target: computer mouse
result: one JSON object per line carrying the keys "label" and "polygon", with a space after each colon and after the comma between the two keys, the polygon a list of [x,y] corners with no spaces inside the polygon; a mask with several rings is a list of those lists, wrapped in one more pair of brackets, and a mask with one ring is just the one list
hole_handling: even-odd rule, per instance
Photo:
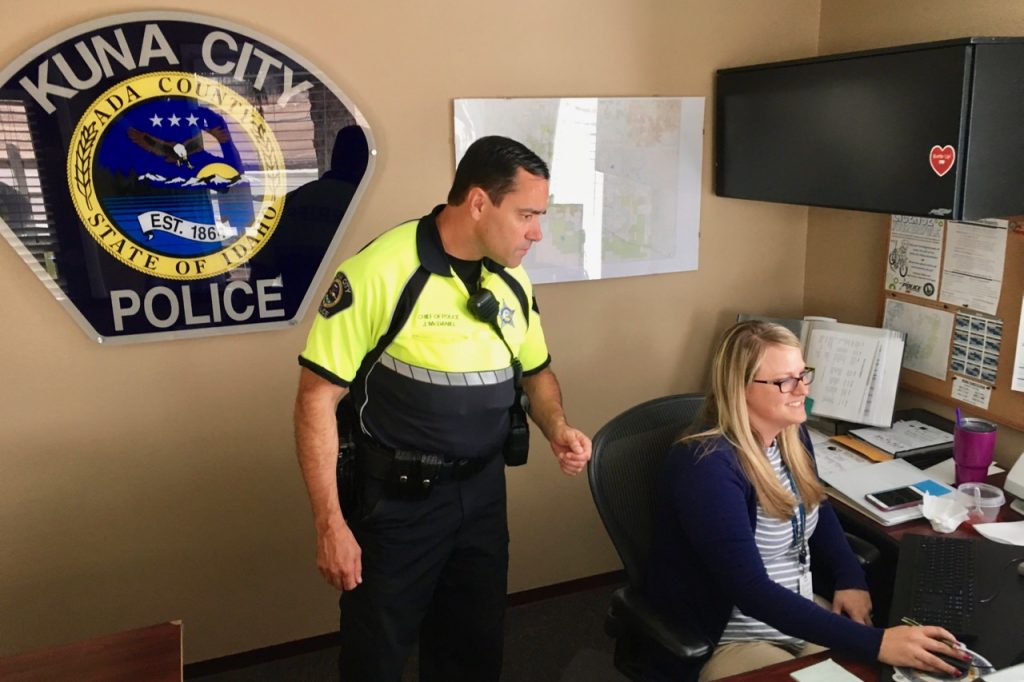
{"label": "computer mouse", "polygon": [[1024,561],[1020,561],[1017,565],[1017,571],[1019,575],[1024,576]]}
{"label": "computer mouse", "polygon": [[967,661],[951,656],[939,653],[935,653],[936,656],[946,663],[952,666],[958,670],[960,674],[959,676],[969,671],[969,670],[972,665],[972,661]]}

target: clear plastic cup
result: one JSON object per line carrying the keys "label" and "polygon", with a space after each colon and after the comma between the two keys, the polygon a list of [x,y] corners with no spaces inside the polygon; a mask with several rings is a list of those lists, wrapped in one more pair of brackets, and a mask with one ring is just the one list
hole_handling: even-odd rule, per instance
{"label": "clear plastic cup", "polygon": [[1005,502],[1005,497],[1001,489],[990,484],[974,482],[966,482],[957,487],[961,503],[968,508],[967,523],[988,523],[996,521],[999,511]]}

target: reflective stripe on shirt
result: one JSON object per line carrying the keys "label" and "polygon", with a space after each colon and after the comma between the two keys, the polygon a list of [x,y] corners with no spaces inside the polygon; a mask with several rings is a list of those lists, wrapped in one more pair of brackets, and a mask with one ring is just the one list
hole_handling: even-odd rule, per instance
{"label": "reflective stripe on shirt", "polygon": [[498,384],[512,379],[514,375],[513,367],[508,367],[491,371],[461,372],[447,372],[424,368],[409,364],[395,358],[385,352],[378,362],[401,375],[421,382],[445,386],[474,386]]}

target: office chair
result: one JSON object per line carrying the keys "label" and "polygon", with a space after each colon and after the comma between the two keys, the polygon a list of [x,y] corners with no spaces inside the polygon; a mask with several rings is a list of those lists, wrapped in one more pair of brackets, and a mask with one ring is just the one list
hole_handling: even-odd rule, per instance
{"label": "office chair", "polygon": [[614,661],[616,668],[632,681],[650,680],[640,661],[640,649],[656,645],[678,658],[704,658],[710,654],[713,646],[704,637],[664,618],[652,608],[641,591],[652,534],[657,478],[667,451],[694,419],[704,401],[703,394],[683,394],[654,399],[633,407],[615,417],[597,432],[593,440],[592,457],[588,465],[588,477],[592,494],[600,516],[625,569],[627,584],[613,593],[605,622],[605,631],[616,640]]}
{"label": "office chair", "polygon": [[[653,609],[642,592],[642,587],[653,529],[656,484],[666,452],[697,416],[705,400],[702,394],[691,393],[657,398],[633,407],[615,417],[599,430],[593,439],[592,458],[588,465],[588,478],[595,505],[625,569],[627,584],[613,593],[605,622],[605,631],[616,640],[614,666],[630,679],[639,682],[655,679],[655,675],[643,666],[643,653],[653,647],[678,659],[703,659],[710,655],[714,645],[697,632],[664,618]],[[860,538],[846,534],[860,562],[866,569],[880,558],[879,550]],[[830,598],[830,585],[819,585]]]}

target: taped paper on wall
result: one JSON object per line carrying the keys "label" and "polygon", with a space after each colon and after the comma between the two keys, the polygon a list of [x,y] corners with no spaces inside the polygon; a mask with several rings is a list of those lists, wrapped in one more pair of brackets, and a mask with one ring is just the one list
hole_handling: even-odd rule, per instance
{"label": "taped paper on wall", "polygon": [[954,376],[952,386],[951,397],[956,400],[984,409],[988,409],[992,389],[987,385],[958,376]]}
{"label": "taped paper on wall", "polygon": [[883,327],[902,332],[907,335],[903,361],[903,367],[945,381],[947,377],[947,359],[950,353],[950,341],[953,334],[954,315],[946,311],[908,303],[894,299],[886,299]]}
{"label": "taped paper on wall", "polygon": [[956,313],[952,352],[950,356],[950,371],[994,386],[996,380],[1003,335],[1003,319],[963,310]]}
{"label": "taped paper on wall", "polygon": [[888,263],[885,280],[887,290],[921,297],[931,300],[937,300],[940,266],[942,257],[945,220],[911,216],[893,215],[891,221]]}
{"label": "taped paper on wall", "polygon": [[1018,332],[1013,374],[1011,386],[1011,390],[1024,392],[1024,297],[1022,299],[1020,322]]}
{"label": "taped paper on wall", "polygon": [[1004,271],[1008,221],[1002,220],[990,220],[972,224],[949,221],[947,225],[945,257],[940,294],[940,301],[957,306],[970,308],[994,315],[998,306]]}

